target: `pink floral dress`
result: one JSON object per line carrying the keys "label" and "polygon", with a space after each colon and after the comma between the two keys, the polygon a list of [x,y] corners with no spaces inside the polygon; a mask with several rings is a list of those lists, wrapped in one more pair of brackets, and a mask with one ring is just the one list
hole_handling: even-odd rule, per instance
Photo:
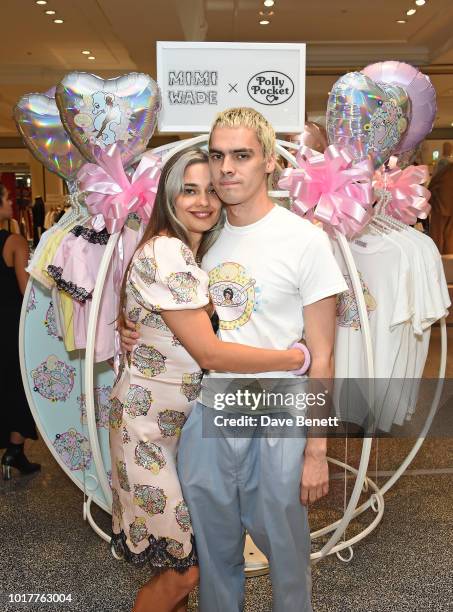
{"label": "pink floral dress", "polygon": [[118,379],[112,391],[110,421],[110,444],[112,467],[112,541],[116,551],[135,564],[147,562],[158,572],[167,567],[182,571],[197,563],[190,517],[181,490],[176,469],[176,455],[181,430],[199,393],[202,373],[198,365],[166,325],[160,314],[161,310],[178,310],[202,308],[208,303],[208,276],[197,265],[190,249],[178,239],[161,236],[151,240],[138,250],[133,258],[126,287],[126,316],[137,323],[140,338],[134,350],[123,360]]}

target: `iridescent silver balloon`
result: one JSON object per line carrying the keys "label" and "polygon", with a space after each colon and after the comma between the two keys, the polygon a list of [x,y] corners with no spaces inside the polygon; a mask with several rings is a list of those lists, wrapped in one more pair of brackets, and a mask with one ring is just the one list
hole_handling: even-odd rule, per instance
{"label": "iridescent silver balloon", "polygon": [[57,86],[56,99],[63,124],[74,143],[85,157],[96,163],[94,152],[97,146],[103,149],[114,143],[118,144],[124,166],[128,167],[138,155],[144,151],[155,129],[158,113],[161,107],[161,96],[157,83],[146,74],[134,73],[106,80],[91,74],[80,72],[74,72],[67,75]]}
{"label": "iridescent silver balloon", "polygon": [[327,109],[327,131],[330,144],[347,146],[352,150],[357,161],[370,157],[376,169],[387,161],[402,139],[409,125],[411,107],[409,98],[405,90],[399,86],[387,84],[378,84],[364,74],[357,72],[352,72],[343,76],[334,84],[329,97]]}
{"label": "iridescent silver balloon", "polygon": [[411,102],[411,118],[408,129],[395,152],[397,154],[411,150],[419,144],[433,128],[437,110],[436,97],[436,92],[428,76],[423,74],[416,68],[404,62],[387,61],[369,65],[361,71],[383,87],[388,84],[398,86],[404,89]]}
{"label": "iridescent silver balloon", "polygon": [[86,161],[71,141],[62,124],[59,112],[54,98],[45,94],[35,93],[23,96],[13,110],[13,115],[18,129],[26,145],[34,156],[50,171],[55,173],[67,181],[74,181],[78,171]]}

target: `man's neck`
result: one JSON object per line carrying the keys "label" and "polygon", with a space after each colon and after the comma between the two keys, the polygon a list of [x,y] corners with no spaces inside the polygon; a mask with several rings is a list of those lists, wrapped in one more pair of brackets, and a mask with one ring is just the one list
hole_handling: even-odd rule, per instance
{"label": "man's neck", "polygon": [[244,202],[244,203],[233,205],[227,205],[226,208],[227,218],[229,223],[234,226],[245,226],[250,225],[258,221],[268,214],[273,209],[274,205],[272,201],[266,196],[265,198],[255,201]]}

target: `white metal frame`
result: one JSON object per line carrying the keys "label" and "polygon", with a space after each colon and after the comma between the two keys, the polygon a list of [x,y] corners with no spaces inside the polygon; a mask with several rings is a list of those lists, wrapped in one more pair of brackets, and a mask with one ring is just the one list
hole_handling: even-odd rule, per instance
{"label": "white metal frame", "polygon": [[[419,438],[400,466],[380,489],[367,475],[372,439],[364,438],[358,470],[339,460],[328,458],[331,463],[344,468],[356,477],[355,484],[342,518],[312,533],[311,540],[333,533],[320,551],[311,554],[312,562],[317,562],[329,554],[336,554],[339,559],[349,563],[353,556],[353,546],[372,532],[381,521],[384,511],[384,495],[397,481],[407,468],[419,450],[425,439],[437,410],[441,397],[446,370],[447,354],[447,336],[445,319],[441,319],[441,352],[437,387],[430,411]],[[91,505],[93,501],[109,513],[110,509],[93,496],[100,485],[107,501],[111,503],[111,492],[102,456],[96,428],[94,393],[94,347],[98,314],[106,275],[120,234],[114,234],[110,238],[100,265],[97,281],[93,296],[90,314],[85,361],[85,390],[88,433],[94,462],[99,479],[92,475],[86,476],[84,493],[88,495],[83,505],[83,518],[88,521],[95,532],[106,541],[110,543],[110,538],[96,523],[91,514]],[[366,367],[369,379],[374,379],[371,336],[365,302],[358,273],[348,244],[344,236],[337,232],[336,236],[350,275],[359,310]],[[24,351],[24,338],[26,309],[33,281],[29,281],[24,297],[20,323],[19,338],[21,372],[27,399],[41,435],[56,461],[79,487],[80,483],[68,472],[40,423],[40,418],[35,406],[27,375]],[[339,542],[351,520],[356,518],[371,507],[376,514],[372,522],[358,534],[347,540]],[[181,142],[165,145],[154,151],[159,152],[165,151],[164,162],[179,151],[194,145],[205,145],[209,136],[201,135]],[[277,152],[288,160],[294,167],[297,163],[294,157],[286,148],[298,148],[294,143],[278,141]],[[357,507],[361,493],[371,489],[372,493],[366,502]],[[248,575],[267,572],[267,565],[258,570],[255,566]],[[271,195],[285,195],[285,192],[276,192]],[[349,551],[346,558],[341,552],[345,550]]]}
{"label": "white metal frame", "polygon": [[[98,311],[103,289],[103,285],[118,237],[117,233],[111,236],[100,265],[97,282],[93,295],[89,321],[85,363],[86,407],[88,428],[93,458],[99,477],[100,485],[107,499],[111,500],[111,493],[100,449],[96,427],[93,377],[94,357],[94,346]],[[340,521],[312,535],[313,539],[333,530],[332,536],[319,553],[312,553],[312,560],[316,561],[333,552],[338,553],[368,535],[370,527],[361,537],[357,536],[351,540],[338,544],[354,514],[360,496],[366,481],[374,489],[378,502],[379,513],[372,525],[373,529],[381,519],[383,511],[383,498],[378,494],[376,485],[366,477],[372,442],[371,438],[366,438],[363,443],[361,459],[358,470],[343,464],[345,468],[356,475],[356,481],[343,517]],[[358,274],[347,241],[341,234],[337,233],[337,238],[348,268],[357,299],[362,325],[362,334],[368,379],[374,378],[371,336],[365,303]],[[164,163],[175,154],[191,146],[206,144],[209,135],[204,134],[181,142],[171,147],[163,159]],[[288,160],[293,166],[297,165],[295,157],[285,149],[283,145],[298,148],[292,143],[278,141],[277,152]],[[86,512],[92,526],[94,522],[88,508]],[[97,527],[95,532],[101,531]]]}

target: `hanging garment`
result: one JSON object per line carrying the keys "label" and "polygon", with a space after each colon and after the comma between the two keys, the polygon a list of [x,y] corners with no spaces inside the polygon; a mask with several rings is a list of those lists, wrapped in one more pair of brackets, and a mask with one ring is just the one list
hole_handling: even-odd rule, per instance
{"label": "hanging garment", "polygon": [[[105,230],[97,232],[91,228],[91,219],[84,225],[75,225],[61,242],[51,264],[47,268],[47,272],[52,278],[59,290],[74,300],[73,308],[71,312],[74,336],[74,344],[76,348],[85,348],[92,295],[97,281],[99,268],[110,236]],[[117,316],[121,284],[127,266],[142,235],[143,229],[136,215],[131,214],[123,229],[110,263],[105,280],[98,314],[94,358],[96,363],[112,358],[115,352],[115,343],[116,338],[115,323]]]}
{"label": "hanging garment", "polygon": [[[375,373],[374,389],[375,399],[373,414],[374,426],[388,432],[394,423],[401,425],[414,410],[418,397],[419,381],[422,375],[428,351],[431,325],[445,315],[450,303],[440,255],[431,239],[410,227],[399,231],[390,228],[384,233],[372,234],[370,229],[349,245],[360,276],[366,304],[372,338]],[[336,378],[351,378],[357,381],[346,386],[344,391],[336,390],[336,405],[346,411],[348,420],[360,424],[367,420],[366,390],[357,379],[364,379],[366,375],[358,307],[340,250],[336,244],[335,252],[349,286],[349,290],[337,298],[337,327],[335,352]]]}

